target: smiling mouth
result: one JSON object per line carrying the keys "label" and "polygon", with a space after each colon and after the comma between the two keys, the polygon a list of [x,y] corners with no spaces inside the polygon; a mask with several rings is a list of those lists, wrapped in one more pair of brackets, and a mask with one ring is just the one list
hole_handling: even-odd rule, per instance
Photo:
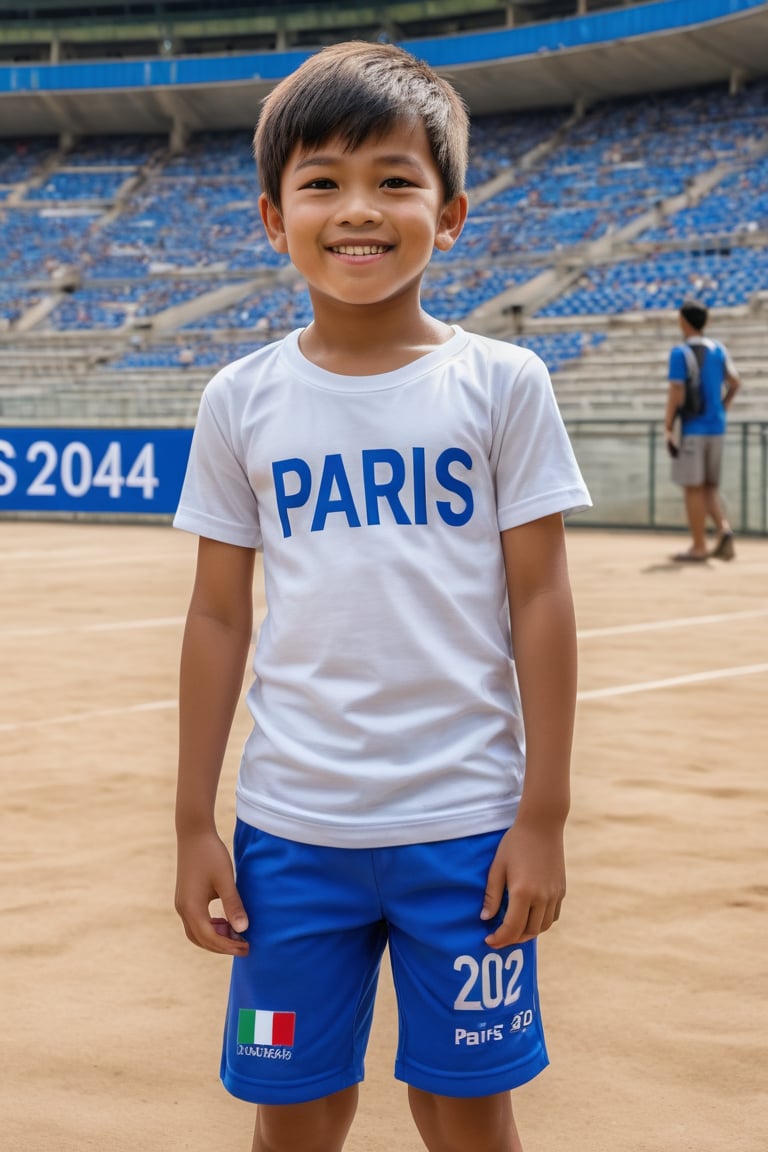
{"label": "smiling mouth", "polygon": [[335,254],[350,256],[366,256],[383,254],[390,250],[391,246],[385,245],[341,245],[331,246],[330,250]]}

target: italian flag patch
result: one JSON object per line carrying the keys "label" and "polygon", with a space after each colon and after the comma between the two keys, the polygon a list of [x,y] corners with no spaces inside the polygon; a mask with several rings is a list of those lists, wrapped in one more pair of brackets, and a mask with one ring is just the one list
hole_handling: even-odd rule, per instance
{"label": "italian flag patch", "polygon": [[238,1022],[238,1044],[292,1047],[294,1042],[295,1020],[295,1013],[245,1009],[239,1009]]}

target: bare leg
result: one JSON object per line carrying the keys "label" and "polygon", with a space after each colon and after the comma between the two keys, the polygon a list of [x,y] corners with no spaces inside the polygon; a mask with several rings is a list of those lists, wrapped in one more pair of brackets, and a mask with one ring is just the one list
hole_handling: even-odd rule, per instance
{"label": "bare leg", "polygon": [[518,1152],[523,1152],[513,1115],[510,1094],[504,1093],[479,1098],[465,1099],[440,1096],[409,1087],[409,1099],[412,1115],[428,1152]]}
{"label": "bare leg", "polygon": [[252,1147],[252,1152],[338,1152],[342,1149],[357,1108],[358,1089],[355,1085],[332,1095],[310,1102],[291,1105],[259,1105]]}
{"label": "bare leg", "polygon": [[705,494],[706,488],[702,485],[694,487],[684,487],[684,493],[686,514],[692,538],[692,552],[697,555],[705,556],[707,552],[706,537],[706,528],[707,506]]}
{"label": "bare leg", "polygon": [[704,489],[704,495],[706,510],[708,514],[714,523],[719,537],[731,530],[725,514],[718,487],[713,485],[707,485]]}

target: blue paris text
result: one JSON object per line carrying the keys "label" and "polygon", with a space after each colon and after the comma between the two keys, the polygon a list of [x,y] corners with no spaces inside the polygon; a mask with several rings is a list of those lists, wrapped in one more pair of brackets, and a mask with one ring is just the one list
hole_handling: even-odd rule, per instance
{"label": "blue paris text", "polygon": [[[424,447],[413,447],[408,458],[393,448],[364,449],[353,467],[339,452],[325,455],[321,469],[314,474],[309,462],[297,456],[272,463],[276,503],[284,537],[290,537],[297,524],[291,520],[291,513],[303,509],[311,513],[310,531],[323,531],[330,516],[342,516],[350,528],[393,522],[398,525],[426,525],[431,513],[450,526],[459,527],[471,520],[474,508],[473,490],[461,474],[472,470],[472,458],[464,449],[453,447],[443,450],[434,460],[433,473],[429,475]],[[435,499],[431,507],[428,495],[429,487],[448,498]]]}

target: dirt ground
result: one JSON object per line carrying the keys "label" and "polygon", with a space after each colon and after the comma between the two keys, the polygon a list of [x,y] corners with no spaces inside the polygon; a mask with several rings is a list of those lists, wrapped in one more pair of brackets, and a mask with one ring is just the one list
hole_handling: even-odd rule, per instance
{"label": "dirt ground", "polygon": [[[766,812],[768,797],[768,540],[738,540],[736,562],[684,567],[667,562],[683,538],[649,534],[605,534],[573,528],[569,535],[581,650],[580,700],[574,760],[574,802],[568,840],[570,890],[561,921],[541,942],[542,1003],[552,1065],[516,1096],[516,1112],[527,1152],[766,1152],[768,1141]],[[172,821],[176,734],[176,677],[182,622],[191,583],[195,540],[168,527],[4,522],[0,526],[0,770],[2,781],[0,983],[2,1017],[0,1143],[7,1152],[247,1152],[253,1108],[229,1097],[217,1080],[228,962],[188,945],[172,907],[174,852]],[[404,1087],[391,1078],[395,1039],[391,984],[383,974],[361,1105],[346,1152],[418,1152],[421,1146],[408,1113]],[[221,827],[232,823],[234,774],[248,718],[240,709],[221,791]]]}

